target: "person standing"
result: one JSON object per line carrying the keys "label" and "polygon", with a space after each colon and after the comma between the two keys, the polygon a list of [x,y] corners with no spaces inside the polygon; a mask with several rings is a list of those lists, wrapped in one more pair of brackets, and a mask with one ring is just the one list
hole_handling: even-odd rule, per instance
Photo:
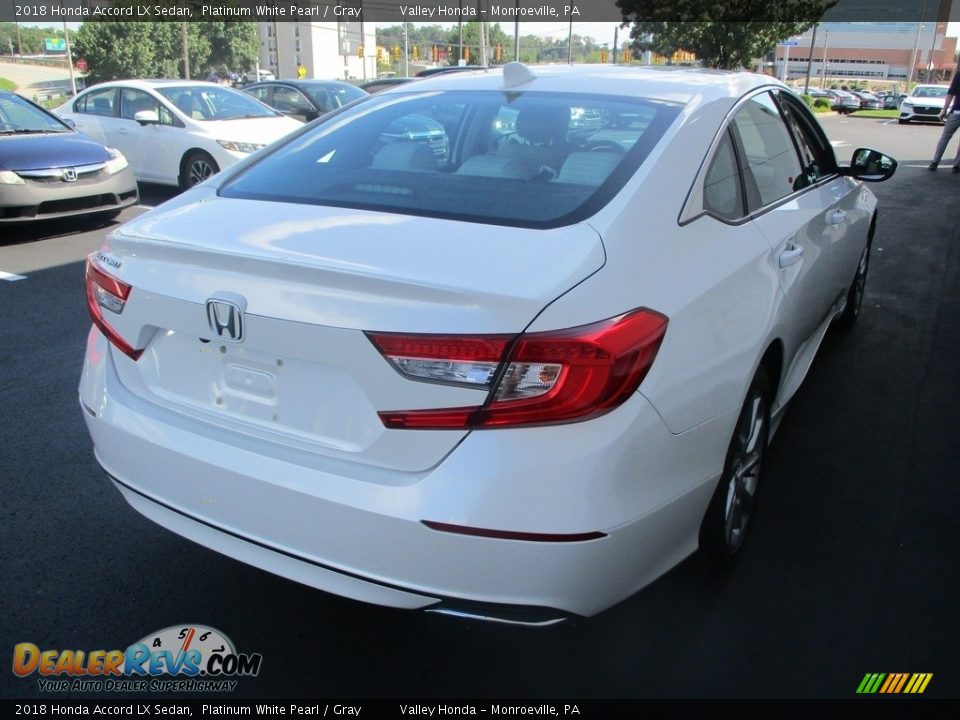
{"label": "person standing", "polygon": [[[960,63],[958,63],[946,96],[943,109],[938,118],[945,122],[942,134],[938,142],[933,160],[927,168],[932,171],[936,170],[950,140],[960,126]],[[952,173],[960,173],[960,146],[959,145],[952,168]]]}

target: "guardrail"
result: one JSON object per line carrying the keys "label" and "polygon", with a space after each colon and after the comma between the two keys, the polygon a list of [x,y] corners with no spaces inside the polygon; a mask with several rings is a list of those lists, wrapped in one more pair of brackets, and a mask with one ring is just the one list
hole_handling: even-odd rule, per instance
{"label": "guardrail", "polygon": [[10,55],[0,55],[0,62],[16,64],[35,65],[51,67],[58,67],[68,69],[68,60],[64,57],[33,57]]}

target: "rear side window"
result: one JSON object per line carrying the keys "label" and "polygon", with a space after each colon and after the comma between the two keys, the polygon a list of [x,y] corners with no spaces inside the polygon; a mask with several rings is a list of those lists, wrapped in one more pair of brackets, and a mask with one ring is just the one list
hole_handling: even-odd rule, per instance
{"label": "rear side window", "polygon": [[751,211],[775,202],[792,193],[795,189],[794,185],[801,173],[799,158],[791,136],[781,115],[771,96],[765,92],[746,101],[736,113],[733,124],[739,136],[745,154],[744,169],[747,185],[756,189],[759,199],[751,198]]}
{"label": "rear side window", "polygon": [[743,217],[744,209],[741,182],[732,140],[728,129],[717,147],[705,178],[703,191],[704,207],[706,211],[723,219],[734,221]]}
{"label": "rear side window", "polygon": [[340,112],[245,169],[223,186],[222,196],[368,209],[526,227],[554,227],[575,222],[598,211],[636,171],[680,111],[678,104],[605,96],[589,96],[558,93],[511,93],[489,92],[407,93],[376,97]]}

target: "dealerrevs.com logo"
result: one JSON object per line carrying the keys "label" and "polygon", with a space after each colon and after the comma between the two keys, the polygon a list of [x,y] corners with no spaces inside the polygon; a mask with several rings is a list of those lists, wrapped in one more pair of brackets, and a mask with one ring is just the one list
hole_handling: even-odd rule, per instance
{"label": "dealerrevs.com logo", "polygon": [[230,692],[236,689],[239,677],[254,677],[259,673],[262,660],[260,653],[238,653],[228,637],[216,629],[200,625],[183,625],[169,627],[147,636],[123,650],[74,650],[42,649],[33,643],[23,642],[14,646],[12,670],[18,677],[26,678],[37,674],[39,690],[47,692],[123,692],[127,691],[146,692]]}

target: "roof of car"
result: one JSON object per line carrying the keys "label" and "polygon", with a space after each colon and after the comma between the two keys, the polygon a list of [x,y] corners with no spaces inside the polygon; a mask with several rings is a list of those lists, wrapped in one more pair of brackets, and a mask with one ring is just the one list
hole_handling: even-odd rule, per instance
{"label": "roof of car", "polygon": [[249,85],[243,86],[246,88],[256,86],[282,84],[297,86],[327,86],[331,85],[357,87],[354,85],[345,81],[330,79],[270,79],[258,81]]}
{"label": "roof of car", "polygon": [[88,89],[96,87],[123,86],[149,88],[176,86],[184,86],[207,85],[221,87],[219,84],[200,79],[187,80],[183,79],[120,79],[91,85]]}
{"label": "roof of car", "polygon": [[[680,67],[630,66],[591,64],[587,65],[558,65],[527,66],[536,78],[510,89],[521,91],[576,92],[595,94],[626,95],[685,103],[698,96],[705,102],[719,99],[739,97],[751,89],[768,85],[787,87],[774,78],[753,73],[722,71]],[[503,74],[499,68],[469,72],[442,73],[417,80],[416,90],[503,90]],[[400,87],[395,90],[389,89],[384,93],[403,92],[408,87]]]}

